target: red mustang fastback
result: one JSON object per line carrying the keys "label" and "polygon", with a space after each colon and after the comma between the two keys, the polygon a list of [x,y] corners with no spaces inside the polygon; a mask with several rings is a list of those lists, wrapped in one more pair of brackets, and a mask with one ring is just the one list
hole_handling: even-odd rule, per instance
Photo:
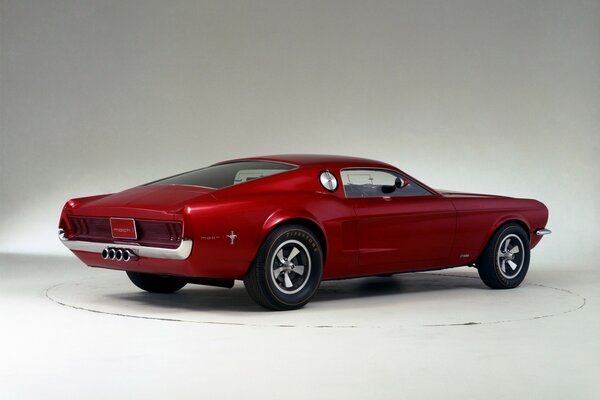
{"label": "red mustang fastback", "polygon": [[64,207],[59,224],[59,238],[88,266],[124,270],[135,285],[149,292],[172,293],[189,283],[232,287],[235,280],[243,280],[249,294],[258,304],[271,309],[284,310],[302,307],[312,298],[322,280],[440,269],[474,264],[484,283],[492,288],[514,288],[522,282],[528,270],[530,251],[549,230],[545,228],[548,217],[548,209],[540,201],[491,195],[459,193],[435,190],[391,165],[362,158],[313,155],[282,155],[233,160],[173,176],[116,193],[69,200]]}

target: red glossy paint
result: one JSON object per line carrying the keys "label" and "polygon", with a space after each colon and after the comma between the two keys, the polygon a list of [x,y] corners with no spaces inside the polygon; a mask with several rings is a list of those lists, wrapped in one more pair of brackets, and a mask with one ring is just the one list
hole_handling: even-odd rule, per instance
{"label": "red glossy paint", "polygon": [[[494,231],[504,223],[511,221],[521,224],[529,234],[531,247],[535,247],[541,238],[534,231],[545,227],[548,217],[548,209],[540,201],[497,196],[436,191],[390,165],[376,161],[351,157],[308,155],[284,155],[251,158],[255,160],[275,161],[296,165],[296,169],[216,190],[211,188],[178,185],[140,186],[117,193],[69,200],[63,209],[59,225],[68,239],[75,236],[74,217],[124,218],[154,222],[172,222],[182,233],[171,227],[165,233],[167,240],[193,239],[191,255],[185,261],[144,257],[126,263],[113,260],[106,260],[98,253],[75,250],[75,254],[88,266],[192,277],[242,279],[254,259],[261,244],[270,231],[281,224],[298,223],[307,225],[320,238],[326,254],[323,279],[331,279],[420,270],[437,269],[471,264],[475,262]],[[339,170],[353,167],[392,170],[432,192],[429,196],[404,197],[346,198]],[[339,184],[337,191],[329,192],[321,186],[318,175],[326,169],[334,174]],[[147,228],[147,235],[153,235],[155,245],[163,246],[160,228]],[[106,243],[128,244],[127,240],[115,239]],[[228,235],[233,231],[236,236],[233,245]],[[177,244],[164,242],[164,247],[172,247]]]}

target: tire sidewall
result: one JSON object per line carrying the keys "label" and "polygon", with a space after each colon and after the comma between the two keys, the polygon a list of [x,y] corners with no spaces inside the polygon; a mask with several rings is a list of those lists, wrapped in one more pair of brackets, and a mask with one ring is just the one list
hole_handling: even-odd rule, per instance
{"label": "tire sidewall", "polygon": [[[499,230],[499,231],[495,237],[491,254],[492,260],[493,270],[498,281],[506,288],[513,288],[519,285],[524,279],[528,270],[530,258],[530,252],[529,239],[525,231],[520,226],[514,225],[509,225]],[[503,276],[500,270],[500,268],[496,261],[498,252],[503,239],[510,234],[515,234],[520,238],[523,244],[523,253],[524,251],[523,265],[518,274],[513,278],[509,279]]]}
{"label": "tire sidewall", "polygon": [[[314,295],[320,284],[323,266],[323,259],[321,247],[315,236],[309,231],[301,227],[292,226],[280,228],[272,232],[265,244],[266,251],[263,254],[263,259],[260,260],[260,266],[262,270],[261,277],[266,288],[269,294],[276,302],[288,307],[297,307],[307,303]],[[308,255],[312,261],[307,283],[298,293],[288,294],[281,292],[271,278],[272,261],[275,256],[275,252],[279,245],[289,240],[296,240],[303,244],[308,251]]]}

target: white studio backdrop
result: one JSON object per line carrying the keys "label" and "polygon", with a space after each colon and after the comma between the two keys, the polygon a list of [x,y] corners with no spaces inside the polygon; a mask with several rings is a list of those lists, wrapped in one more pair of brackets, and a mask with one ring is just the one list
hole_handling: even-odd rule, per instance
{"label": "white studio backdrop", "polygon": [[198,1],[0,1],[0,252],[67,255],[55,236],[60,209],[68,198],[118,191],[134,185],[229,158],[278,153],[324,153],[362,156],[390,162],[434,187],[541,199],[549,208],[551,234],[534,252],[534,260],[556,268],[594,268],[600,221],[598,201],[600,177],[600,2],[596,1]]}

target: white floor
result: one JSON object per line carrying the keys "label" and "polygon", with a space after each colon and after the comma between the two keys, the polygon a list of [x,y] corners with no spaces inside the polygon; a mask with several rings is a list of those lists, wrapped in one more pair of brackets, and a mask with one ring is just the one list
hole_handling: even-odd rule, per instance
{"label": "white floor", "polygon": [[511,291],[488,291],[476,277],[476,272],[467,268],[440,272],[324,283],[314,300],[301,311],[278,313],[264,311],[247,299],[242,285],[230,290],[190,285],[175,295],[149,295],[134,288],[123,273],[86,268],[73,258],[52,258],[0,255],[0,398],[76,398],[95,399],[118,398],[282,398],[335,398],[410,399],[421,398],[600,399],[600,271],[553,270],[534,264],[523,286]]}

